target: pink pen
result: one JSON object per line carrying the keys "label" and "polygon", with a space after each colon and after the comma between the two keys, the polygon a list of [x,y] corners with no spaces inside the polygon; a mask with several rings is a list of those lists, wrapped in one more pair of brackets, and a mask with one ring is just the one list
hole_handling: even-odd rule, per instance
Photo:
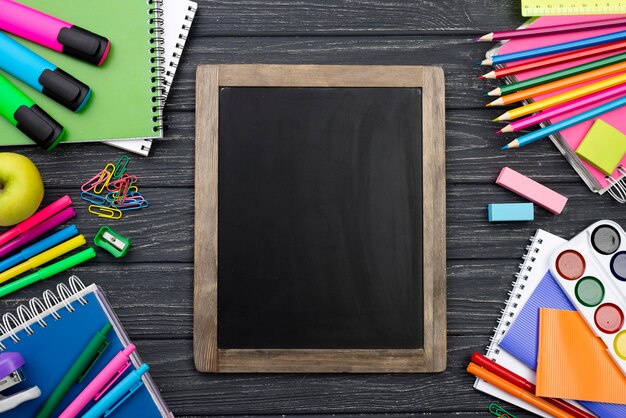
{"label": "pink pen", "polygon": [[74,217],[76,213],[74,209],[69,207],[58,213],[40,224],[29,230],[14,240],[5,245],[0,248],[0,258],[1,258],[26,244],[56,227],[64,223],[68,220]]}
{"label": "pink pen", "polygon": [[586,107],[606,100],[625,95],[626,93],[626,84],[622,84],[609,89],[604,90],[571,102],[567,103],[519,120],[511,123],[496,133],[503,133],[516,132],[528,127],[545,121],[560,115]]}
{"label": "pink pen", "polygon": [[3,234],[0,235],[0,246],[3,245],[36,226],[44,221],[72,204],[71,199],[67,194],[33,215]]}
{"label": "pink pen", "polygon": [[95,400],[99,399],[104,393],[124,372],[131,364],[129,360],[130,356],[136,348],[134,344],[129,344],[124,350],[120,351],[73,401],[59,416],[59,418],[73,418],[79,415],[79,414],[92,399]]}
{"label": "pink pen", "polygon": [[110,43],[108,39],[67,22],[11,0],[0,0],[0,29],[11,33],[54,50],[61,52],[93,64],[100,65],[105,61],[110,49]]}

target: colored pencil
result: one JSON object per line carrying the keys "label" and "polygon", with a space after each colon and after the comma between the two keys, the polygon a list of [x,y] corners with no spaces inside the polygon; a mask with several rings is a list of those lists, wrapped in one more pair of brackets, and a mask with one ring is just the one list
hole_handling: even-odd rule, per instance
{"label": "colored pencil", "polygon": [[523,400],[554,417],[559,418],[575,418],[574,416],[538,397],[523,389],[518,387],[495,374],[479,366],[472,362],[470,362],[467,368],[467,371],[477,377],[519,399]]}
{"label": "colored pencil", "polygon": [[541,100],[510,110],[499,116],[493,121],[507,121],[512,120],[555,106],[616,86],[621,84],[626,83],[626,74],[621,74],[614,77],[603,80]]}
{"label": "colored pencil", "polygon": [[612,53],[620,53],[626,51],[626,41],[620,41],[600,46],[596,46],[559,54],[548,57],[543,57],[526,62],[522,64],[512,65],[508,65],[503,68],[499,68],[481,76],[478,78],[493,79],[497,79],[527,71],[560,64],[575,60],[587,58],[603,54]]}
{"label": "colored pencil", "polygon": [[592,46],[601,45],[626,39],[626,31],[620,31],[614,33],[586,38],[582,39],[553,45],[525,50],[507,54],[497,55],[486,59],[480,64],[485,65],[493,65],[502,64],[510,62],[544,56],[558,53],[571,51]]}
{"label": "colored pencil", "polygon": [[605,29],[626,26],[626,18],[611,19],[587,22],[580,22],[569,24],[556,25],[536,28],[532,27],[522,29],[492,32],[477,38],[477,41],[486,42],[494,41],[495,42],[508,39],[512,39],[523,38],[546,35],[553,35],[559,33],[566,33],[597,29]]}
{"label": "colored pencil", "polygon": [[540,85],[503,96],[491,102],[486,106],[501,106],[514,103],[540,95],[552,92],[584,83],[597,79],[608,76],[626,72],[626,62],[621,62],[616,64],[611,65],[581,74],[574,76]]}
{"label": "colored pencil", "polygon": [[501,86],[489,92],[488,96],[501,96],[546,84],[555,81],[579,75],[626,61],[626,52],[620,54],[565,69],[525,80]]}
{"label": "colored pencil", "polygon": [[626,95],[626,84],[623,84],[582,98],[535,114],[511,123],[495,133],[505,133],[516,132],[526,128],[532,126],[561,115],[567,113],[610,99]]}
{"label": "colored pencil", "polygon": [[506,145],[502,149],[518,148],[526,145],[556,133],[562,130],[586,121],[624,106],[626,106],[626,97],[622,97],[603,105],[557,123],[552,124],[546,127],[521,136],[515,140]]}
{"label": "colored pencil", "polygon": [[[484,368],[490,372],[495,374],[518,387],[527,391],[534,395],[536,394],[536,386],[532,383],[488,358],[480,353],[475,352],[472,356],[471,361]],[[540,397],[547,402],[578,418],[595,418],[594,416],[561,399],[556,398]]]}

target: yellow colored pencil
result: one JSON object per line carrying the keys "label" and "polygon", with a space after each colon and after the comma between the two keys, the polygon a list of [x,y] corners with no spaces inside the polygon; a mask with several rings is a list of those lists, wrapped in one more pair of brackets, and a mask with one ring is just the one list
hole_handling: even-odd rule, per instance
{"label": "yellow colored pencil", "polygon": [[84,235],[79,235],[58,245],[10,269],[0,273],[0,283],[3,283],[27,271],[40,266],[53,260],[87,243]]}
{"label": "yellow colored pencil", "polygon": [[626,74],[622,74],[566,92],[516,108],[506,112],[493,121],[508,121],[555,106],[562,104],[581,97],[619,85],[626,82]]}

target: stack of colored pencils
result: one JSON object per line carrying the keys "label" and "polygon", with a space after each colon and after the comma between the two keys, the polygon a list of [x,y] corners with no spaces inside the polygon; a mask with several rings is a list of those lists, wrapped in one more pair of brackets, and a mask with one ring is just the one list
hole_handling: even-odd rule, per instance
{"label": "stack of colored pencils", "polygon": [[[574,113],[571,117],[523,135],[506,145],[501,149],[518,148],[619,108],[626,106],[626,17],[605,20],[536,28],[530,28],[491,33],[478,38],[479,41],[497,41],[576,32],[592,29],[606,29],[612,31],[604,35],[583,38],[578,40],[494,56],[483,60],[481,64],[496,67],[479,78],[486,79],[501,79],[505,77],[514,77],[527,71],[542,68],[547,71],[551,66],[573,63],[568,68],[549,72],[544,75],[501,86],[490,91],[486,95],[499,97],[486,106],[504,106],[524,101],[542,95],[553,93],[550,97],[522,105],[506,112],[493,121],[511,122],[496,133],[508,133],[517,132],[565,114]],[[581,65],[573,64],[580,59],[593,60]]]}

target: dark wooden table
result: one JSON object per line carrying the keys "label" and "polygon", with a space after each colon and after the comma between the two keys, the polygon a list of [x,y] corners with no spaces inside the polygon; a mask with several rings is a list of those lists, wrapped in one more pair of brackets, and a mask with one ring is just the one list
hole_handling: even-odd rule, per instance
{"label": "dark wooden table", "polygon": [[[496,30],[514,28],[523,22],[518,0],[237,0],[202,0],[166,110],[168,121],[165,140],[157,141],[149,158],[133,157],[128,171],[139,175],[141,188],[152,204],[149,209],[132,213],[110,224],[133,241],[133,249],[125,259],[117,260],[100,251],[97,260],[72,270],[87,283],[97,282],[104,289],[144,360],[151,364],[153,376],[176,417],[224,415],[268,415],[373,414],[488,417],[487,406],[493,399],[472,389],[473,378],[463,371],[473,351],[484,351],[529,238],[539,227],[568,238],[598,218],[626,220],[626,209],[608,197],[592,194],[548,140],[513,152],[498,151],[506,139],[494,135],[496,124],[489,122],[502,111],[483,107],[487,100],[481,95],[495,84],[475,79],[482,71],[475,63],[491,45],[473,42],[474,37]],[[408,375],[208,375],[195,372],[192,352],[193,292],[194,138],[195,66],[208,63],[279,63],[437,65],[445,68],[447,93],[448,301],[448,369],[442,374]],[[2,149],[21,153],[35,160],[45,180],[47,204],[67,192],[78,202],[77,226],[91,239],[104,221],[87,213],[87,206],[79,199],[79,185],[99,171],[105,162],[117,160],[121,151],[101,144],[62,146],[52,155],[27,147]],[[571,198],[563,214],[556,216],[538,208],[534,223],[488,224],[486,206],[489,202],[515,202],[523,200],[493,183],[504,165],[520,170]],[[63,275],[28,288],[0,302],[4,313],[67,278]],[[520,416],[530,416],[515,408],[510,410]]]}

